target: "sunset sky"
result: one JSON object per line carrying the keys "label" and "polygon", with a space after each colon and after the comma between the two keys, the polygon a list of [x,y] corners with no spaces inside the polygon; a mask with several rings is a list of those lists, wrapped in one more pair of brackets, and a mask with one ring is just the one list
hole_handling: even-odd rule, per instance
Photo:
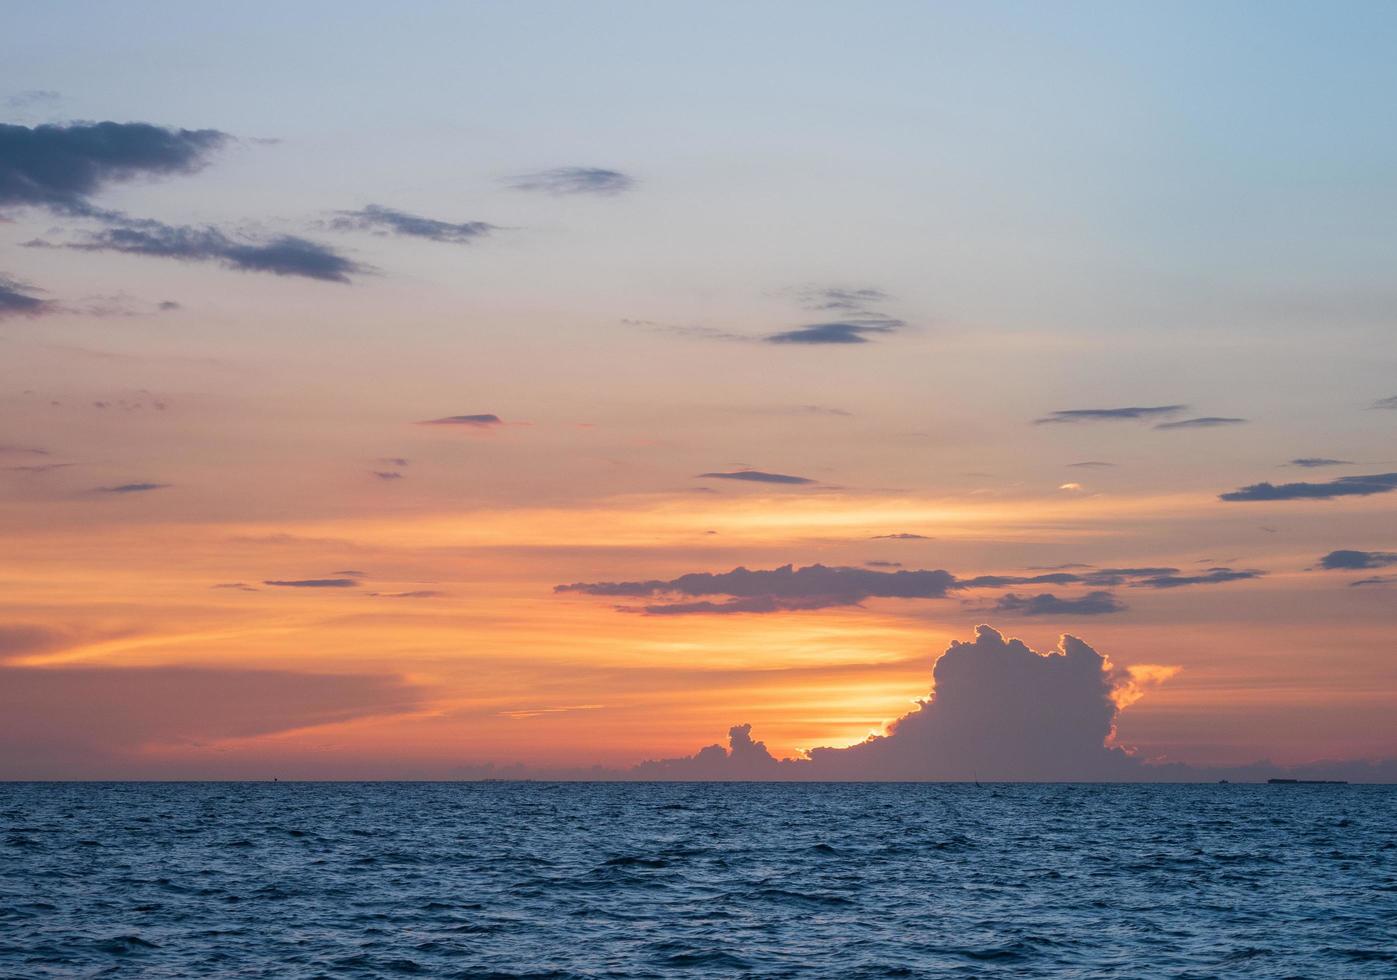
{"label": "sunset sky", "polygon": [[1044,653],[1070,633],[1107,658],[1117,745],[1139,760],[1207,767],[1397,758],[1397,128],[1397,6],[1316,4],[338,3],[286,4],[18,2],[7,6],[0,76],[0,778],[471,776],[518,764],[541,773],[687,756],[745,723],[777,758],[862,742],[929,697],[934,659],[983,623]]}

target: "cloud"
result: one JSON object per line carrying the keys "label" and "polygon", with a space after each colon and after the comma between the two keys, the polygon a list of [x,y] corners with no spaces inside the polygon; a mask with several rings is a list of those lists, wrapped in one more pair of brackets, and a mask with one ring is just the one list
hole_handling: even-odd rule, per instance
{"label": "cloud", "polygon": [[1065,464],[1070,468],[1110,468],[1115,466],[1116,464],[1108,462],[1091,460]]}
{"label": "cloud", "polygon": [[645,762],[631,771],[635,778],[733,780],[771,779],[1099,781],[1149,778],[1145,765],[1115,743],[1115,726],[1122,707],[1171,672],[1166,669],[1133,671],[1118,667],[1077,637],[1063,635],[1056,650],[1043,655],[987,626],[979,626],[973,642],[954,642],[933,664],[933,692],[910,713],[889,724],[887,733],[846,748],[814,748],[804,758],[776,760],[763,743],[752,738],[750,725],[737,725],[729,731],[729,747],[709,746],[692,756]]}
{"label": "cloud", "polygon": [[1382,410],[1397,410],[1397,395],[1381,398],[1374,402],[1371,408]]}
{"label": "cloud", "polygon": [[1391,575],[1380,575],[1354,581],[1350,583],[1350,587],[1378,586],[1392,584],[1397,584],[1397,576]]}
{"label": "cloud", "polygon": [[325,578],[323,579],[286,580],[265,580],[261,583],[266,586],[275,587],[302,588],[349,588],[358,586],[358,581],[350,578]]}
{"label": "cloud", "polygon": [[211,589],[232,590],[250,592],[256,592],[260,590],[243,582],[231,582],[229,583],[218,583],[210,587]]}
{"label": "cloud", "polygon": [[1321,457],[1303,457],[1290,460],[1288,465],[1306,468],[1317,468],[1342,465],[1352,465],[1351,461]]}
{"label": "cloud", "polygon": [[[862,567],[813,565],[797,568],[789,564],[770,570],[749,570],[742,566],[725,573],[690,573],[673,579],[555,585],[555,593],[577,593],[603,597],[668,598],[668,602],[637,606],[617,606],[618,611],[670,616],[700,614],[773,613],[851,606],[870,598],[939,599],[958,591],[1034,585],[1079,585],[1096,588],[1126,585],[1159,589],[1219,583],[1262,576],[1260,571],[1218,568],[1199,575],[1179,576],[1173,567],[1101,568],[1082,573],[1061,571],[1032,575],[981,575],[962,579],[945,570],[900,570],[891,572]],[[1107,592],[1094,592],[1081,598],[1067,599],[1047,594],[1034,597],[1007,596],[999,608],[1026,614],[1073,611],[1086,615],[1124,610]],[[671,601],[679,597],[703,600],[695,602]],[[713,601],[714,597],[727,597],[727,601]]]}
{"label": "cloud", "polygon": [[783,474],[766,472],[757,470],[740,470],[729,472],[710,472],[698,474],[697,479],[717,479],[785,485],[809,485],[817,482],[808,478]]}
{"label": "cloud", "polygon": [[465,415],[451,416],[417,422],[418,425],[446,426],[462,426],[480,429],[495,427],[504,424],[499,416],[492,414],[475,414],[473,415]]}
{"label": "cloud", "polygon": [[594,167],[566,166],[538,172],[518,175],[506,178],[504,182],[516,190],[564,195],[589,194],[605,196],[614,196],[630,190],[637,184],[634,178],[620,171]]}
{"label": "cloud", "polygon": [[1148,419],[1175,414],[1186,409],[1188,406],[1180,404],[1146,407],[1127,407],[1103,409],[1078,409],[1054,411],[1048,415],[1035,420],[1035,424],[1061,424],[1102,421]]}
{"label": "cloud", "polygon": [[891,297],[881,289],[870,287],[855,288],[835,287],[806,287],[798,292],[801,302],[806,308],[814,310],[833,310],[859,312],[866,312],[876,305],[888,301]]}
{"label": "cloud", "polygon": [[1049,593],[1043,593],[1030,597],[1009,593],[999,598],[994,607],[997,611],[1018,613],[1027,616],[1050,615],[1100,615],[1124,611],[1128,608],[1116,599],[1112,593],[1105,591],[1094,591],[1077,598],[1065,598]]}
{"label": "cloud", "polygon": [[213,226],[196,227],[171,225],[148,219],[137,219],[107,212],[106,217],[112,226],[87,234],[82,240],[56,246],[41,239],[25,243],[31,247],[61,247],[80,251],[107,252],[199,262],[214,262],[237,271],[258,272],[348,284],[351,275],[370,272],[370,268],[347,258],[329,246],[294,235],[282,235],[264,239],[233,237]]}
{"label": "cloud", "polygon": [[400,468],[408,466],[411,460],[400,457],[380,457],[377,461],[382,464]]}
{"label": "cloud", "polygon": [[111,184],[147,176],[163,176],[194,173],[206,164],[210,155],[231,139],[227,134],[214,130],[169,129],[142,123],[105,122],[30,126],[0,124],[0,207],[36,206],[78,215],[90,213],[89,197]]}
{"label": "cloud", "polygon": [[451,223],[416,215],[375,204],[371,204],[357,211],[339,211],[329,226],[337,230],[365,230],[380,233],[422,238],[442,243],[469,244],[499,229],[494,225],[480,221]]}
{"label": "cloud", "polygon": [[0,667],[0,778],[111,778],[167,772],[144,752],[153,748],[196,755],[195,773],[203,771],[219,742],[410,711],[422,701],[423,691],[392,675],[305,673],[281,670],[229,669],[178,666],[122,667],[65,666],[61,668]]}
{"label": "cloud", "polygon": [[934,540],[933,538],[920,534],[903,532],[901,533],[896,533],[877,535],[873,536],[870,540]]}
{"label": "cloud", "polygon": [[30,89],[18,92],[5,98],[4,105],[11,109],[23,109],[40,105],[51,105],[61,101],[61,94],[53,90]]}
{"label": "cloud", "polygon": [[395,471],[371,471],[374,476],[383,481],[391,481],[403,479],[403,475]]}
{"label": "cloud", "polygon": [[13,465],[0,468],[8,472],[18,472],[34,474],[45,473],[50,471],[72,467],[77,464],[69,462],[53,462],[47,463],[24,465]]}
{"label": "cloud", "polygon": [[894,561],[874,560],[869,560],[864,563],[865,567],[878,568],[899,568],[903,567],[903,563]]}
{"label": "cloud", "polygon": [[138,482],[109,486],[95,487],[92,492],[115,494],[126,494],[146,492],[170,487],[171,484],[147,482]]}
{"label": "cloud", "polygon": [[779,344],[818,345],[868,343],[868,334],[884,334],[891,333],[906,325],[904,320],[882,317],[868,317],[864,318],[810,324],[791,330],[779,332],[767,336],[763,339],[768,343]]}
{"label": "cloud", "polygon": [[1199,417],[1195,418],[1157,424],[1153,428],[1163,430],[1205,428],[1220,427],[1247,423],[1248,419],[1225,417]]}
{"label": "cloud", "polygon": [[22,624],[0,624],[0,663],[21,657],[39,653],[44,653],[63,648],[72,641],[64,634],[45,626]]}
{"label": "cloud", "polygon": [[1342,549],[1333,551],[1323,556],[1319,561],[1320,567],[1327,570],[1349,570],[1372,569],[1397,565],[1397,552],[1367,551]]}
{"label": "cloud", "polygon": [[1215,584],[1243,580],[1254,579],[1264,576],[1265,572],[1258,570],[1236,570],[1224,567],[1209,568],[1205,573],[1194,575],[1175,575],[1172,570],[1131,583],[1132,587],[1142,587],[1160,589],[1165,589],[1185,586]]}
{"label": "cloud", "polygon": [[1387,493],[1397,489],[1397,472],[1364,476],[1348,476],[1321,483],[1299,482],[1276,485],[1264,482],[1243,487],[1238,490],[1220,494],[1220,500],[1233,502],[1273,501],[1299,499],[1327,499],[1346,496],[1365,496]]}
{"label": "cloud", "polygon": [[12,317],[36,317],[57,311],[54,304],[31,294],[34,287],[0,274],[0,320]]}
{"label": "cloud", "polygon": [[445,596],[445,592],[433,590],[414,590],[394,593],[375,592],[371,592],[367,594],[373,597],[390,598],[410,598],[414,599],[429,598],[435,598]]}

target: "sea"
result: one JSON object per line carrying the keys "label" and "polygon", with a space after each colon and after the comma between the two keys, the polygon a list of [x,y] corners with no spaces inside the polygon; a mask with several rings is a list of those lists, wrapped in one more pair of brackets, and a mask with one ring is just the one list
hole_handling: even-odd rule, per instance
{"label": "sea", "polygon": [[1397,977],[1397,787],[1368,785],[832,784],[455,782],[313,783],[0,783],[0,977],[468,977],[473,978],[892,977]]}

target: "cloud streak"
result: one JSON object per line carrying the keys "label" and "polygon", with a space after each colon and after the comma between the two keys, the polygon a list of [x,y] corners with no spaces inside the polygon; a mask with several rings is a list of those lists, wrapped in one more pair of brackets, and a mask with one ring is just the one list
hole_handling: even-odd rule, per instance
{"label": "cloud streak", "polygon": [[1130,420],[1145,420],[1168,416],[1184,410],[1189,406],[1181,404],[1155,406],[1136,406],[1100,409],[1075,409],[1054,411],[1047,415],[1034,420],[1035,424],[1073,424],[1087,422]]}
{"label": "cloud streak", "polygon": [[584,195],[615,196],[633,189],[638,182],[633,177],[617,170],[595,167],[565,166],[537,172],[517,175],[504,179],[506,184],[516,190],[561,195]]}
{"label": "cloud streak", "polygon": [[695,479],[712,479],[780,485],[811,485],[818,482],[812,479],[798,476],[754,470],[739,470],[726,472],[709,472],[698,474]]}
{"label": "cloud streak", "polygon": [[1242,418],[1208,416],[1156,424],[1153,428],[1160,430],[1211,428],[1245,424],[1249,420]]}
{"label": "cloud streak", "polygon": [[375,204],[371,204],[357,211],[341,211],[329,224],[334,230],[363,230],[378,233],[420,238],[442,243],[469,244],[498,230],[498,226],[482,221],[452,223],[421,216]]}
{"label": "cloud streak", "polygon": [[1259,502],[1304,499],[1322,500],[1348,496],[1367,496],[1387,493],[1397,489],[1397,472],[1363,476],[1348,476],[1321,483],[1309,482],[1296,482],[1277,485],[1267,482],[1245,486],[1237,490],[1220,494],[1220,500],[1231,502]]}
{"label": "cloud streak", "polygon": [[1320,568],[1327,570],[1356,570],[1373,569],[1397,565],[1397,552],[1352,550],[1340,549],[1328,553],[1319,560]]}

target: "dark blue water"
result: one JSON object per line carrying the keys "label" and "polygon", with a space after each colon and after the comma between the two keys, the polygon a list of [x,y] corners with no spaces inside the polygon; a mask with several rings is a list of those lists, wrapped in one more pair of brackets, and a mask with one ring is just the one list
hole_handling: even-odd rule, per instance
{"label": "dark blue water", "polygon": [[658,977],[685,975],[867,977],[1003,976],[1008,977],[1397,977],[1397,786],[1289,786],[558,784],[282,784],[0,784],[0,976],[305,977],[435,976]]}

